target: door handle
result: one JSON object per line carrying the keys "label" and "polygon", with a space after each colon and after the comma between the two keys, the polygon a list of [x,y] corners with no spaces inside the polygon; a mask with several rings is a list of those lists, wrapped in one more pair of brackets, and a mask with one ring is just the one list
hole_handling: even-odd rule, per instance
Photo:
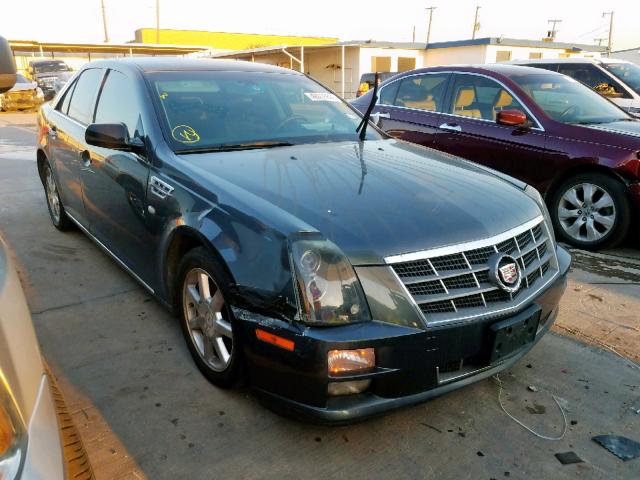
{"label": "door handle", "polygon": [[87,150],[85,150],[80,153],[80,158],[83,165],[86,168],[90,167],[91,161],[90,152]]}
{"label": "door handle", "polygon": [[462,129],[459,125],[451,123],[444,123],[438,127],[441,128],[439,129],[460,132],[462,131]]}

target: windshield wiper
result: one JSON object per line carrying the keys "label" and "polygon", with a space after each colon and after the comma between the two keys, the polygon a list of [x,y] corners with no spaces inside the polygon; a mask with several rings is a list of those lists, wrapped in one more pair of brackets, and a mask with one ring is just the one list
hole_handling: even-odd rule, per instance
{"label": "windshield wiper", "polygon": [[179,154],[203,153],[212,152],[219,152],[232,151],[256,149],[280,147],[289,146],[293,146],[294,144],[290,142],[280,141],[266,141],[262,142],[254,142],[234,144],[226,144],[214,146],[202,147],[175,151]]}
{"label": "windshield wiper", "polygon": [[379,75],[376,71],[374,79],[374,88],[371,101],[363,117],[361,122],[356,129],[356,132],[358,132],[360,141],[364,141],[366,136],[366,131],[369,121],[372,112],[377,102],[378,98],[377,93],[378,91]]}

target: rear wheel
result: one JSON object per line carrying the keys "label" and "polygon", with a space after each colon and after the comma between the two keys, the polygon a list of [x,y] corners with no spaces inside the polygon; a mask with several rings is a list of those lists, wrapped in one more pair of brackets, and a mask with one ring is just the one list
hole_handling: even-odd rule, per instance
{"label": "rear wheel", "polygon": [[47,161],[44,166],[44,186],[49,214],[52,222],[55,227],[61,231],[68,230],[74,226],[66,213],[61,201],[56,183],[50,166]]}
{"label": "rear wheel", "polygon": [[206,378],[219,387],[228,388],[239,382],[243,377],[242,356],[239,339],[234,327],[234,318],[220,286],[227,276],[204,248],[198,247],[188,252],[182,260],[179,268],[176,309],[181,318],[181,327],[192,357],[200,370]]}
{"label": "rear wheel", "polygon": [[615,246],[621,242],[627,234],[630,222],[630,207],[625,187],[620,181],[599,173],[584,173],[575,176],[564,182],[555,192],[552,197],[551,212],[553,219],[555,232],[559,239],[577,247],[592,250]]}

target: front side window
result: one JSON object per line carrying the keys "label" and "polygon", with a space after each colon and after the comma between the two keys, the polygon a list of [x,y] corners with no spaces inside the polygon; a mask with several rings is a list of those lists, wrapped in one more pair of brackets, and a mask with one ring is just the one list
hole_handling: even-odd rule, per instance
{"label": "front side window", "polygon": [[640,66],[634,64],[622,63],[605,63],[601,65],[612,74],[634,90],[636,93],[640,94]]}
{"label": "front side window", "polygon": [[499,83],[491,79],[479,75],[455,74],[454,79],[450,107],[448,113],[466,117],[492,121],[496,121],[499,112],[505,110],[517,110],[522,112],[531,120],[525,109],[517,99]]}
{"label": "front side window", "polygon": [[85,125],[92,123],[96,95],[103,75],[103,70],[99,69],[87,69],[81,75],[75,83],[76,84],[68,108],[68,116]]}
{"label": "front side window", "polygon": [[429,111],[441,112],[443,107],[445,94],[447,85],[447,81],[450,75],[446,73],[434,74],[418,75],[407,77],[399,81],[400,85],[393,105]]}
{"label": "front side window", "polygon": [[128,130],[130,138],[139,137],[143,136],[140,117],[140,110],[138,102],[133,94],[135,86],[132,81],[123,74],[114,70],[110,70],[107,76],[98,101],[96,109],[95,118],[95,123],[124,123]]}
{"label": "front side window", "polygon": [[560,64],[558,72],[569,76],[575,79],[600,93],[605,96],[617,98],[623,97],[625,92],[620,85],[594,65],[590,64]]}
{"label": "front side window", "polygon": [[627,114],[594,91],[571,78],[549,73],[517,75],[510,76],[512,80],[517,83],[530,98],[551,118],[560,122],[574,124],[597,124],[632,119]]}
{"label": "front side window", "polygon": [[[153,72],[147,75],[165,134],[174,151],[201,150],[266,145],[277,143],[295,144],[359,140],[356,129],[362,119],[346,103],[317,83],[306,77],[294,74],[243,72],[197,71]],[[370,127],[367,131],[367,139],[380,139],[380,134]]]}

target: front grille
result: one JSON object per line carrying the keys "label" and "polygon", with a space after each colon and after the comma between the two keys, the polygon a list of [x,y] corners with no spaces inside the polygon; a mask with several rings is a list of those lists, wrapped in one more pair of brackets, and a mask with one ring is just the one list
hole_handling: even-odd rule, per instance
{"label": "front grille", "polygon": [[[467,250],[464,244],[452,247],[453,253],[442,254],[443,249],[438,249],[431,254],[427,251],[408,255],[411,260],[403,261],[405,255],[389,258],[388,262],[404,284],[423,313],[428,325],[487,315],[512,307],[525,300],[558,272],[557,261],[542,219],[538,219],[497,237],[470,243]],[[506,292],[493,282],[489,264],[490,258],[498,252],[513,256],[520,266],[522,279],[520,289],[513,293]]]}

